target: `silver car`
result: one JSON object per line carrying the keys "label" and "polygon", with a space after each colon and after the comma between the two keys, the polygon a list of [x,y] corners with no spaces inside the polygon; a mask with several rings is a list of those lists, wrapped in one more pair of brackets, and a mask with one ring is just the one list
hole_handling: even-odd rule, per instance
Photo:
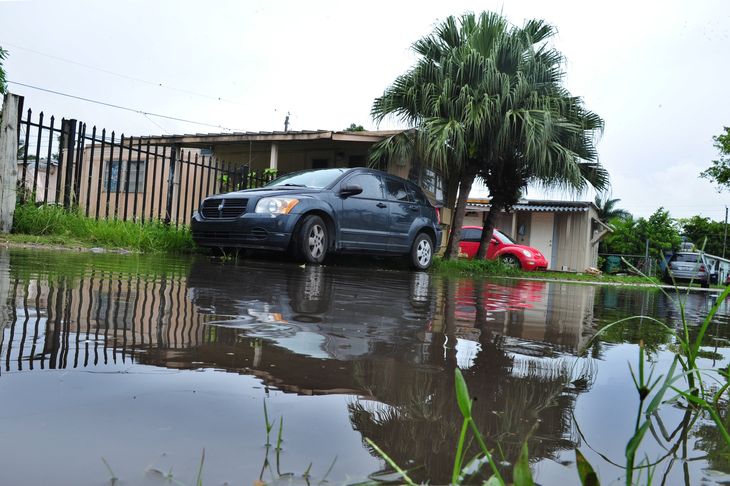
{"label": "silver car", "polygon": [[665,273],[665,278],[668,282],[679,281],[691,281],[700,283],[702,288],[709,288],[710,276],[709,266],[703,254],[698,252],[675,252],[667,263],[667,269]]}

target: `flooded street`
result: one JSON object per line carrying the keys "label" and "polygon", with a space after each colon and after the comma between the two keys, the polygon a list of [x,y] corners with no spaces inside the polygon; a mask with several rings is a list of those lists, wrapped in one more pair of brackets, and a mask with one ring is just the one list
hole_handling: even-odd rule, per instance
{"label": "flooded street", "polygon": [[[625,445],[632,435],[639,400],[628,367],[636,367],[640,338],[658,376],[672,359],[673,338],[644,318],[613,328],[591,342],[597,331],[613,321],[633,315],[652,316],[675,328],[680,320],[677,300],[656,290],[518,280],[475,280],[393,270],[377,262],[367,267],[305,266],[268,260],[216,261],[203,257],[179,259],[16,250],[0,252],[0,370],[0,466],[4,484],[103,484],[118,476],[124,484],[164,484],[168,478],[194,485],[202,465],[203,484],[253,484],[256,479],[279,484],[340,484],[395,477],[385,462],[364,440],[370,439],[416,479],[442,485],[449,481],[462,420],[454,393],[454,368],[461,368],[474,400],[474,420],[505,465],[514,463],[526,439],[535,480],[542,484],[579,484],[574,449],[580,447],[605,485],[622,481]],[[653,460],[667,456],[655,469],[656,484],[710,484],[730,481],[729,461],[715,453],[722,441],[709,421],[684,424],[684,409],[668,403],[639,451]],[[700,367],[727,367],[730,308],[723,303],[710,329]],[[685,296],[687,321],[698,325],[713,305],[714,294],[695,293]]]}

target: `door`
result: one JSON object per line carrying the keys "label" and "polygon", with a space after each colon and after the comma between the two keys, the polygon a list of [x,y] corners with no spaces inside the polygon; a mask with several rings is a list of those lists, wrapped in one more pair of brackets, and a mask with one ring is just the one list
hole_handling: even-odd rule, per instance
{"label": "door", "polygon": [[342,210],[339,217],[340,225],[340,248],[345,249],[358,249],[378,251],[386,251],[388,243],[389,209],[387,203],[384,199],[382,183],[380,177],[374,174],[356,174],[343,181],[341,185],[357,185],[363,188],[362,193],[342,199]]}
{"label": "door", "polygon": [[548,268],[554,269],[553,246],[554,222],[554,213],[534,212],[531,216],[530,232],[529,241],[529,246],[536,248],[547,258],[549,258],[548,264]]}
{"label": "door", "polygon": [[416,201],[412,193],[408,189],[405,182],[389,177],[384,177],[385,181],[385,193],[388,203],[390,216],[389,233],[389,251],[395,253],[407,253],[411,247],[411,242],[409,239],[409,233],[416,218],[420,217],[421,207]]}

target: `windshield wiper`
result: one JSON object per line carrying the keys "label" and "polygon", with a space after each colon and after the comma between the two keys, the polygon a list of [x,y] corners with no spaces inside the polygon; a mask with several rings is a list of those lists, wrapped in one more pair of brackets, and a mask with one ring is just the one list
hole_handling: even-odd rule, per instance
{"label": "windshield wiper", "polygon": [[297,187],[307,187],[307,186],[303,184],[289,183],[284,183],[286,184],[281,184],[277,185],[280,187],[282,186]]}

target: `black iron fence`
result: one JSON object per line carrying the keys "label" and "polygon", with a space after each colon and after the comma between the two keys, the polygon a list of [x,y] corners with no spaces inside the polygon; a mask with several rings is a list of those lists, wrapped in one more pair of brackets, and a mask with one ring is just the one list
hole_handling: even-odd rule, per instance
{"label": "black iron fence", "polygon": [[86,123],[73,119],[45,118],[43,111],[34,120],[32,110],[28,109],[19,119],[18,181],[19,201],[61,205],[68,209],[77,208],[87,216],[98,219],[117,219],[141,222],[157,220],[177,225],[186,225],[202,199],[211,194],[262,186],[276,176],[272,171],[251,171],[247,166],[219,159],[212,155],[204,155],[199,149],[157,144],[151,137],[130,137],[93,126],[89,128]]}

